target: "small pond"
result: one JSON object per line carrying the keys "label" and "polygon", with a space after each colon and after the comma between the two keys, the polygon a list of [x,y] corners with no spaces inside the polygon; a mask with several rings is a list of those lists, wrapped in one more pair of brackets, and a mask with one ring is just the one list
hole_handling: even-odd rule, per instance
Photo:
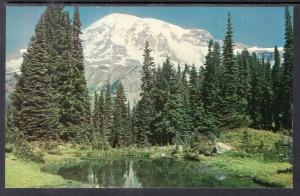
{"label": "small pond", "polygon": [[132,158],[85,161],[77,163],[70,163],[63,165],[49,165],[42,168],[42,171],[59,175],[66,179],[74,180],[80,182],[88,187],[97,188],[105,187],[106,188],[120,187],[125,188],[161,187],[241,187],[260,187],[260,185],[254,183],[252,179],[237,176],[222,172],[198,162],[186,161],[181,161],[170,158],[148,159],[139,159],[130,157]]}

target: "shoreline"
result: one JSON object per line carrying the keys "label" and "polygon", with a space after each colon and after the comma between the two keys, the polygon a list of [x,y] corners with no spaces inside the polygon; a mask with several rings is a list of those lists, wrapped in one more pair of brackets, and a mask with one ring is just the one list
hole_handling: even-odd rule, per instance
{"label": "shoreline", "polygon": [[[139,149],[134,147],[104,150],[80,149],[82,146],[72,147],[68,145],[59,146],[61,154],[57,155],[53,154],[46,154],[44,158],[46,163],[41,164],[29,162],[17,159],[12,153],[6,153],[5,159],[6,163],[5,173],[6,175],[6,188],[12,188],[16,187],[21,188],[29,187],[50,188],[84,188],[84,185],[80,182],[64,179],[60,176],[40,171],[42,167],[48,165],[53,165],[57,164],[61,165],[69,163],[74,163],[87,160],[96,160],[100,158],[124,158],[124,156],[138,157],[152,159],[163,157],[169,157],[181,161],[189,161],[196,162],[198,161],[206,165],[227,173],[233,174],[240,177],[247,177],[252,179],[256,183],[269,187],[281,187],[292,188],[292,173],[278,173],[279,170],[284,170],[291,167],[290,163],[282,162],[262,162],[254,159],[233,157],[229,154],[215,155],[211,156],[197,155],[197,159],[193,160],[188,160],[185,158],[183,153],[173,153],[174,146],[154,147]],[[40,177],[39,183],[35,184],[32,180],[36,176]],[[17,176],[12,175],[16,173],[20,176],[16,179]],[[24,170],[19,172],[17,171],[13,172],[13,170]],[[44,180],[46,180],[45,184],[43,185]],[[16,181],[22,181],[19,183]],[[33,183],[36,186],[32,186]]]}

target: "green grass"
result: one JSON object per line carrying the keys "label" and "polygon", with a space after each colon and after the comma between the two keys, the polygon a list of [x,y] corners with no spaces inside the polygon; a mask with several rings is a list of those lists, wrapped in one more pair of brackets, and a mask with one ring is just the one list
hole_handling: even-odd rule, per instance
{"label": "green grass", "polygon": [[225,154],[221,155],[204,159],[202,161],[209,166],[215,167],[226,172],[229,172],[236,175],[244,177],[250,177],[261,183],[269,186],[284,187],[292,187],[292,173],[283,173],[277,174],[278,170],[283,170],[291,167],[291,164],[286,162],[262,162],[258,160],[247,158],[232,157]]}
{"label": "green grass", "polygon": [[8,188],[42,188],[40,187],[47,188],[62,188],[60,187],[69,188],[82,187],[81,184],[71,180],[66,180],[59,176],[41,172],[40,169],[40,165],[35,163],[30,162],[26,162],[15,158],[15,156],[9,153],[10,154],[6,154],[5,161],[5,187]]}
{"label": "green grass", "polygon": [[[272,159],[264,160],[263,154],[245,154],[243,150],[243,139],[245,129],[248,133],[248,145],[251,146],[253,152],[255,153],[258,146],[262,143],[267,152],[268,151],[274,150],[276,142],[283,138],[283,135],[275,133],[269,131],[250,129],[252,128],[244,128],[240,129],[225,131],[220,134],[219,141],[234,147],[234,151],[219,155],[212,156],[207,158],[202,157],[202,161],[206,164],[236,175],[246,177],[251,177],[256,181],[263,184],[268,186],[285,187],[292,187],[293,182],[293,178],[292,173],[276,173],[280,170],[291,168],[291,164],[287,162],[280,162]],[[246,156],[239,156],[244,155]]]}

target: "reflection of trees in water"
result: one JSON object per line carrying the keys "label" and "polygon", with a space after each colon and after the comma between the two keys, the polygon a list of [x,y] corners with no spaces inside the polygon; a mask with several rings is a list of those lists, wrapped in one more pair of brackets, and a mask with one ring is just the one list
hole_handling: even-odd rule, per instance
{"label": "reflection of trees in water", "polygon": [[253,183],[251,179],[241,178],[234,176],[226,175],[226,178],[220,180],[219,176],[224,174],[213,170],[202,164],[175,160],[170,158],[162,158],[160,159],[152,159],[148,160],[142,159],[131,159],[103,160],[88,162],[83,162],[79,164],[63,166],[59,169],[57,174],[62,176],[67,179],[71,179],[92,185],[94,188],[101,187],[120,187],[129,188],[152,187],[247,187],[258,186]]}
{"label": "reflection of trees in water", "polygon": [[85,162],[75,165],[63,167],[59,170],[58,174],[63,176],[65,178],[70,179],[94,185],[92,187],[127,187],[131,188],[148,187],[165,187],[188,186],[193,186],[201,184],[213,185],[210,181],[213,177],[209,176],[204,176],[200,171],[195,168],[192,168],[190,164],[175,161],[172,159],[165,158],[161,159],[147,160],[140,159],[106,160],[96,161],[91,163]]}
{"label": "reflection of trees in water", "polygon": [[141,181],[140,183],[139,179],[136,174],[135,170],[133,168],[133,161],[131,160],[127,160],[126,163],[126,174],[124,175],[125,179],[125,182],[123,187],[126,188],[141,188],[143,187]]}
{"label": "reflection of trees in water", "polygon": [[120,187],[137,188],[142,187],[142,185],[135,174],[133,167],[133,162],[130,160],[126,159],[124,160],[112,160],[108,162],[106,162],[107,164],[101,166],[101,167],[97,166],[96,169],[96,175],[97,179],[102,179],[101,182],[99,180],[99,187]]}
{"label": "reflection of trees in water", "polygon": [[61,167],[57,172],[57,174],[62,176],[66,179],[70,179],[81,182],[87,182],[88,180],[88,169],[89,165],[87,162],[83,162],[81,163],[72,165],[68,164],[64,166]]}
{"label": "reflection of trees in water", "polygon": [[163,158],[165,159],[155,159],[150,161],[138,160],[134,162],[134,169],[139,179],[144,186],[145,187],[171,187],[178,186],[178,184],[183,185],[185,184],[185,180],[183,177],[182,172],[183,174],[185,168],[180,164],[178,164],[171,159]]}
{"label": "reflection of trees in water", "polygon": [[89,164],[88,171],[88,183],[93,185],[93,188],[99,188],[97,176],[96,177],[95,171],[91,164]]}
{"label": "reflection of trees in water", "polygon": [[166,158],[161,159],[156,159],[149,161],[137,160],[134,168],[141,183],[146,187],[183,187],[204,186],[202,185],[209,186],[213,186],[217,183],[212,173],[208,174],[207,168],[203,167],[199,167],[199,162],[197,165],[192,163],[185,162],[179,161],[175,161],[174,159]]}
{"label": "reflection of trees in water", "polygon": [[[107,164],[95,165],[95,170],[96,176],[99,181],[99,183],[98,181],[99,187],[123,187],[123,185],[125,182],[124,174],[126,173],[127,169],[125,160],[110,160],[104,162]],[[100,178],[101,180],[101,181],[99,180]]]}

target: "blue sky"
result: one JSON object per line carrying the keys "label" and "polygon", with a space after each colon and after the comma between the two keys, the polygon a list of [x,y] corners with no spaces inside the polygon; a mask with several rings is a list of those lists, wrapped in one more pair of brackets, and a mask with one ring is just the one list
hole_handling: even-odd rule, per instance
{"label": "blue sky", "polygon": [[[223,7],[201,6],[115,6],[80,6],[81,21],[84,28],[104,16],[111,13],[123,13],[135,15],[141,17],[148,17],[160,19],[183,27],[192,28],[201,28],[209,31],[216,39],[223,39],[226,25],[226,15],[229,10],[233,16],[234,34],[234,41],[246,44],[251,46],[268,47],[274,47],[274,45],[283,46],[284,40],[284,7]],[[34,28],[45,7],[37,6],[8,6],[6,11],[7,15],[6,28],[6,50],[8,55],[22,48],[26,48],[29,41],[34,32]],[[73,12],[73,7],[66,7],[66,10]]]}

